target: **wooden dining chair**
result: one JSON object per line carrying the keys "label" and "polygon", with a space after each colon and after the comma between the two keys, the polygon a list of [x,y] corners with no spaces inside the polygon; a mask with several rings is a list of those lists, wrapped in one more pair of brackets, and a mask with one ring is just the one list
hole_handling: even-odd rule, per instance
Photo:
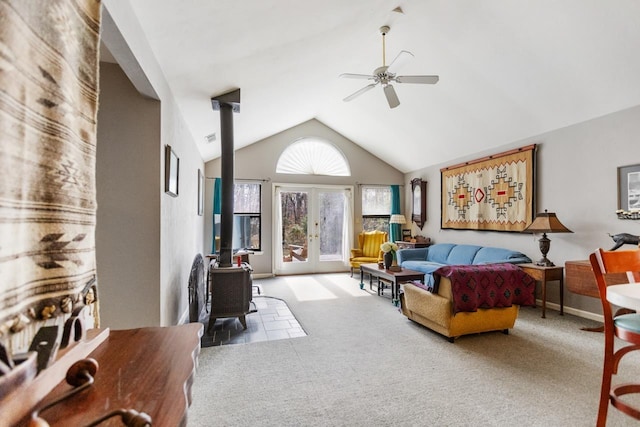
{"label": "wooden dining chair", "polygon": [[[614,273],[626,273],[630,283],[640,282],[640,250],[620,251],[608,251],[600,248],[589,257],[596,281],[603,309],[605,342],[604,353],[604,363],[597,421],[597,427],[606,426],[607,413],[610,401],[615,408],[636,419],[640,419],[640,410],[621,400],[622,396],[632,393],[640,393],[640,384],[625,383],[612,387],[612,376],[617,373],[619,364],[622,357],[632,351],[640,349],[640,315],[634,312],[618,315],[612,313],[611,305],[607,299],[607,285],[606,275]],[[614,344],[615,336],[629,344],[615,350]]]}

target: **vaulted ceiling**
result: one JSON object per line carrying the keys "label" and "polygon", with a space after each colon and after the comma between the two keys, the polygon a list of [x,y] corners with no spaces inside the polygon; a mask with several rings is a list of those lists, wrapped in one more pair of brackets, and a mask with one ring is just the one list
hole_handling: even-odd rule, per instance
{"label": "vaulted ceiling", "polygon": [[[211,109],[210,97],[241,88],[241,112],[234,117],[235,147],[241,148],[315,117],[399,170],[407,172],[499,146],[640,104],[640,24],[640,3],[636,0],[329,0],[317,1],[285,0],[128,0],[143,30],[205,161],[220,156],[220,142],[205,143],[205,135],[219,132],[219,115]],[[379,86],[348,103],[341,100],[370,82],[363,80],[340,79],[340,73],[370,73],[382,64],[382,47],[379,29],[383,24],[392,27],[386,38],[387,65],[402,49],[412,52],[415,57],[401,69],[400,74],[437,74],[441,80],[435,85],[394,84],[401,106],[390,109]]]}

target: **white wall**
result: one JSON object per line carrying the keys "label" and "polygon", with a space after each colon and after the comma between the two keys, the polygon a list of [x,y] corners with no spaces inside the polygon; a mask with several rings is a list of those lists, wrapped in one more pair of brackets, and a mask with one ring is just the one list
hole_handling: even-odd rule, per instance
{"label": "white wall", "polygon": [[[354,216],[358,221],[355,225],[354,233],[361,231],[361,197],[358,184],[402,184],[403,174],[380,159],[374,156],[343,136],[316,120],[311,120],[236,151],[235,156],[235,179],[270,179],[263,184],[262,203],[262,254],[251,256],[250,261],[255,274],[270,274],[272,270],[272,183],[294,183],[309,184],[354,185]],[[276,174],[275,171],[278,158],[287,145],[303,137],[318,137],[328,140],[341,150],[350,163],[351,177],[339,177],[304,175]],[[205,248],[211,250],[212,220],[212,201],[213,181],[207,180],[205,199]],[[206,163],[206,177],[220,177],[220,158]]]}
{"label": "white wall", "polygon": [[[555,212],[562,223],[575,233],[569,234],[550,234],[551,247],[547,257],[557,265],[563,266],[566,260],[585,260],[597,247],[612,248],[613,242],[607,233],[629,232],[636,235],[640,234],[640,221],[618,220],[615,214],[617,207],[617,167],[640,163],[640,148],[637,141],[640,131],[640,106],[512,143],[489,151],[474,153],[447,163],[405,174],[406,210],[410,210],[410,180],[417,177],[428,181],[427,222],[420,231],[413,223],[413,233],[430,237],[436,242],[466,243],[504,247],[522,251],[534,260],[541,258],[538,243],[539,236],[518,233],[440,230],[440,168],[533,143],[538,144],[537,165],[536,210]],[[565,306],[597,313],[601,312],[599,300],[574,294],[565,290]],[[558,286],[552,283],[547,286],[548,299],[559,304]],[[630,245],[621,249],[631,249]]]}
{"label": "white wall", "polygon": [[96,162],[97,202],[96,251],[101,321],[101,326],[116,329],[158,325],[160,321],[160,296],[159,292],[160,272],[160,194],[158,190],[158,176],[160,172],[160,163],[155,155],[160,138],[160,102],[142,97],[135,89],[117,64],[101,63]]}
{"label": "white wall", "polygon": [[[176,324],[187,314],[188,302],[187,287],[191,264],[196,254],[203,252],[203,241],[204,216],[197,216],[197,169],[204,170],[204,164],[198,150],[193,137],[186,127],[185,122],[164,77],[129,4],[118,0],[105,0],[103,4],[117,28],[140,69],[139,75],[147,79],[161,103],[160,116],[161,116],[160,137],[153,148],[145,154],[158,166],[154,190],[159,198],[160,223],[159,228],[159,271],[157,289],[159,304],[155,309],[159,314],[159,324],[163,326]],[[180,160],[179,183],[179,195],[176,199],[164,193],[164,148],[167,144],[172,146]],[[129,253],[133,257],[144,257],[150,255],[143,253]],[[120,50],[111,51],[118,60]],[[135,78],[135,74],[127,74],[130,79]]]}

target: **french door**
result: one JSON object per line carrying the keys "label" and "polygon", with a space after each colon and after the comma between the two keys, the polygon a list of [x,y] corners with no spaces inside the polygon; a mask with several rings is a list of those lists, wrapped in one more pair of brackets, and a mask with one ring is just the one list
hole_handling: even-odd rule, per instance
{"label": "french door", "polygon": [[346,271],[350,254],[353,217],[352,213],[353,209],[352,188],[341,186],[308,186],[288,184],[274,184],[274,245],[273,249],[275,274],[305,274],[325,272]]}

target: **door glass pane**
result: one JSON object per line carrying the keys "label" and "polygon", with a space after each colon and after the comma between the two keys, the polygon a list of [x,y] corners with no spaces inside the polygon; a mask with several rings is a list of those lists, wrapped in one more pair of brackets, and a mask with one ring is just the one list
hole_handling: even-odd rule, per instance
{"label": "door glass pane", "polygon": [[284,262],[306,262],[307,258],[308,242],[307,238],[308,234],[308,192],[286,192],[281,192],[282,226],[282,238],[283,246],[282,250]]}
{"label": "door glass pane", "polygon": [[320,192],[318,195],[319,211],[318,228],[320,243],[320,261],[334,261],[343,259],[343,242],[344,212],[346,200],[344,194],[340,192]]}

